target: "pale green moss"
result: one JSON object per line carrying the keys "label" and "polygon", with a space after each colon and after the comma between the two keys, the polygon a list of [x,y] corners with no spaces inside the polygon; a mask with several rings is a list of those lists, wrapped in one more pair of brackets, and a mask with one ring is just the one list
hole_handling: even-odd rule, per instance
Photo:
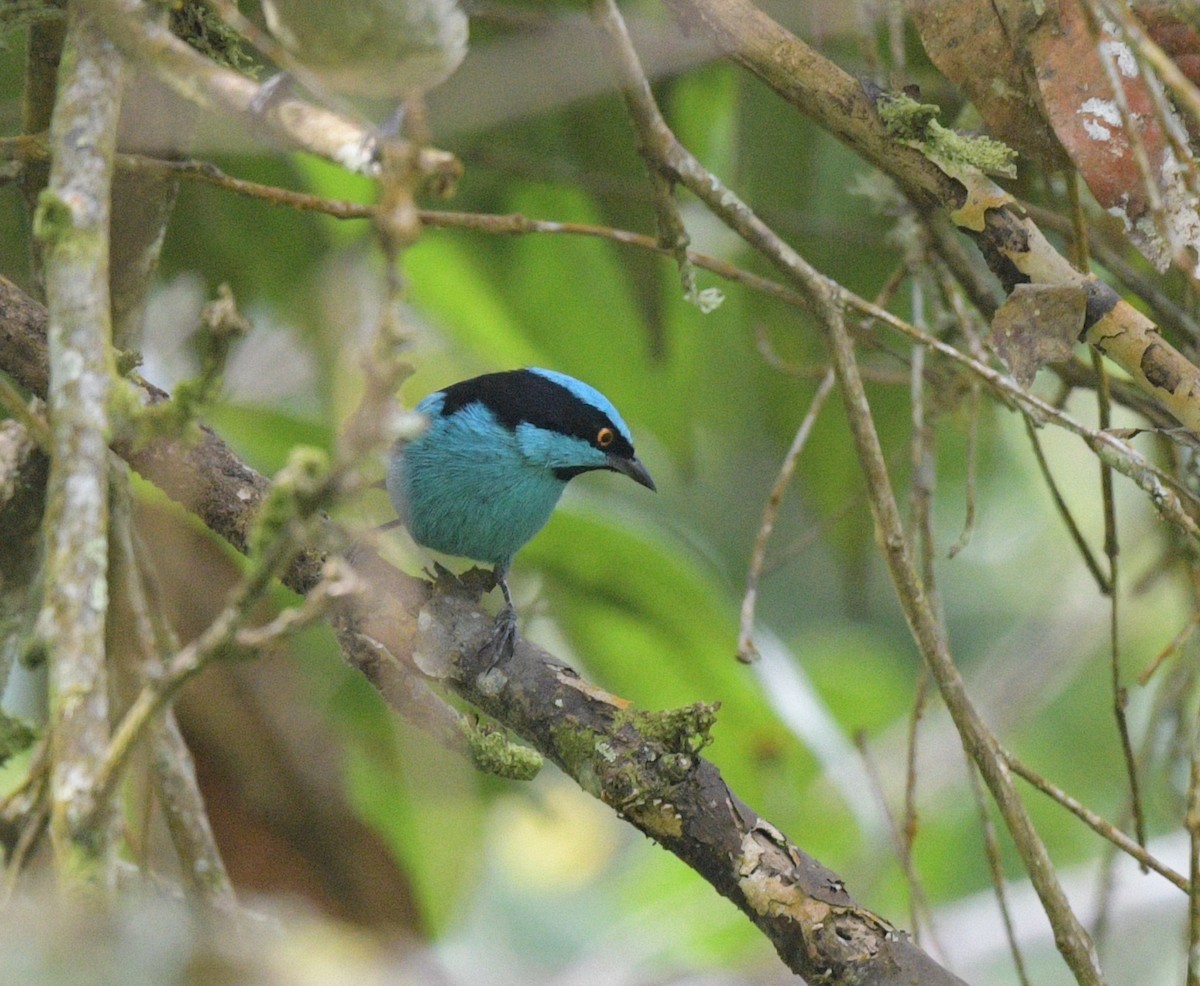
{"label": "pale green moss", "polygon": [[255,77],[260,73],[261,67],[242,37],[225,24],[218,14],[200,0],[157,0],[170,11],[170,30],[197,51],[219,64]]}
{"label": "pale green moss", "polygon": [[963,167],[972,167],[988,173],[1012,178],[1016,176],[1016,151],[999,141],[986,136],[973,136],[961,134],[940,124],[936,118],[941,109],[934,104],[919,103],[907,95],[886,94],[877,102],[877,111],[889,134],[909,146],[915,147],[932,160],[953,170]]}
{"label": "pale green moss", "polygon": [[51,245],[60,242],[74,231],[74,218],[70,207],[55,193],[50,188],[45,188],[39,193],[37,206],[33,220],[33,235],[42,244]]}
{"label": "pale green moss", "polygon": [[472,724],[463,719],[462,728],[469,745],[473,762],[478,769],[505,779],[524,781],[532,780],[539,772],[544,762],[542,756],[534,749],[512,742],[501,729],[481,724]]}
{"label": "pale green moss", "polygon": [[661,744],[672,752],[686,754],[698,753],[712,742],[711,729],[715,724],[719,703],[695,703],[688,706],[654,712],[632,709],[619,713],[617,719],[618,726],[623,719],[647,739]]}

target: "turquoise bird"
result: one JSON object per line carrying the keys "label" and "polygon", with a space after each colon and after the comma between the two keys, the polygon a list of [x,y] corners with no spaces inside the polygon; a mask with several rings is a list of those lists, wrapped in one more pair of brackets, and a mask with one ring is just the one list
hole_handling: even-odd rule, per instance
{"label": "turquoise bird", "polygon": [[[405,104],[435,88],[458,68],[468,48],[468,17],[454,0],[262,0],[262,11],[269,31],[320,89],[347,96],[400,101],[400,107],[377,133],[387,137],[399,136],[403,125]],[[290,85],[290,76],[281,73],[263,83],[250,108],[262,114]]]}
{"label": "turquoise bird", "polygon": [[493,662],[510,653],[515,631],[515,611],[505,576],[515,555],[546,524],[570,479],[595,470],[615,471],[654,491],[654,480],[635,454],[631,433],[615,407],[596,389],[568,375],[539,367],[488,374],[460,382],[425,397],[415,408],[430,424],[416,440],[398,443],[391,453],[385,485],[400,520],[417,543],[433,550],[491,565],[505,600],[493,639],[497,652]]}
{"label": "turquoise bird", "polygon": [[269,30],[289,53],[335,92],[352,96],[404,99],[429,91],[448,77],[464,59],[468,42],[468,19],[455,0],[262,0],[262,11]]}

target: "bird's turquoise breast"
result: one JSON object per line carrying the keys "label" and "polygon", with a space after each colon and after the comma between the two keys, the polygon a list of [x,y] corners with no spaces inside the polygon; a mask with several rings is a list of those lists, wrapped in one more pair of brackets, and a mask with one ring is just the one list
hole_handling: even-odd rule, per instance
{"label": "bird's turquoise breast", "polygon": [[499,424],[490,411],[478,403],[446,417],[440,417],[440,394],[417,407],[433,419],[429,429],[391,460],[386,484],[394,505],[415,541],[431,549],[506,568],[517,551],[545,525],[567,484],[523,453],[517,434]]}

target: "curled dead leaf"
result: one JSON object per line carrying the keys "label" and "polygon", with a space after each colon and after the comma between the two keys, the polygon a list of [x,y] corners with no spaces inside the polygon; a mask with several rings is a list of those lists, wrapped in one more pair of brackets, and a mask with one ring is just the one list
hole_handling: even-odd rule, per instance
{"label": "curled dead leaf", "polygon": [[1031,384],[1038,370],[1047,363],[1069,359],[1084,325],[1086,301],[1083,291],[1076,287],[1039,284],[1019,284],[994,316],[992,341],[997,352],[1019,384],[1025,388]]}

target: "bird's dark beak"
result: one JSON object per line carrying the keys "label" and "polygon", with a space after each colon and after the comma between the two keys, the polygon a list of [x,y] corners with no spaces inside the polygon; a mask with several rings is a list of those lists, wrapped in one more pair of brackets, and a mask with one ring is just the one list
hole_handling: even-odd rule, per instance
{"label": "bird's dark beak", "polygon": [[625,457],[614,455],[608,455],[608,468],[624,475],[652,491],[656,491],[656,485],[644,465],[635,457]]}

